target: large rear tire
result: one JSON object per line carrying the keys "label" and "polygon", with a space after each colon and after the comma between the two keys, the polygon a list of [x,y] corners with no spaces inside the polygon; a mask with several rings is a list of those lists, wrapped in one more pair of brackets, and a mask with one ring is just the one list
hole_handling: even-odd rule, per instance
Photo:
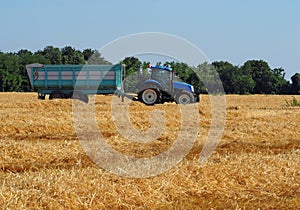
{"label": "large rear tire", "polygon": [[157,103],[159,103],[161,96],[160,98],[160,94],[159,91],[151,88],[147,88],[149,89],[146,89],[142,91],[138,94],[139,101],[140,101],[147,105],[153,105]]}

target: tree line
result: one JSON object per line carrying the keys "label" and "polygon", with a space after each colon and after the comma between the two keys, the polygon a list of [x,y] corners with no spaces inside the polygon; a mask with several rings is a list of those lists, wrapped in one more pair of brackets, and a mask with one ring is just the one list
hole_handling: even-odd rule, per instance
{"label": "tree line", "polygon": [[13,91],[20,92],[24,92],[31,91],[30,84],[26,69],[26,65],[34,63],[49,64],[84,64],[88,63],[93,64],[110,64],[110,62],[106,61],[100,54],[97,50],[88,49],[82,50],[84,51],[77,50],[71,46],[67,46],[61,49],[52,46],[48,46],[43,49],[33,53],[29,50],[23,49],[15,53],[10,52],[8,53],[4,53],[0,51],[0,92],[9,92]]}
{"label": "tree line", "polygon": [[[268,64],[268,63],[262,60],[249,60],[241,66],[236,66],[226,61],[218,61],[211,63],[204,63],[200,64],[196,67],[192,67],[182,62],[175,62],[155,63],[158,65],[168,66],[172,67],[177,77],[183,81],[193,85],[195,89],[198,93],[206,93],[209,91],[210,93],[219,92],[224,92],[228,94],[300,94],[300,75],[298,72],[291,77],[292,83],[291,83],[285,79],[285,73],[283,68],[279,68],[271,69]],[[134,57],[128,57],[121,62],[126,65],[127,76],[142,69],[147,68],[149,62],[143,62],[143,63]],[[215,88],[223,86],[223,90],[218,90]]]}
{"label": "tree line", "polygon": [[[242,66],[236,66],[226,61],[216,61],[212,63],[202,63],[195,67],[192,67],[182,62],[173,62],[157,63],[157,65],[169,66],[173,68],[177,78],[194,86],[195,90],[200,93],[204,93],[210,90],[210,92],[219,92],[213,89],[216,83],[221,81],[225,93],[230,94],[300,94],[300,74],[296,73],[291,78],[292,83],[285,79],[285,73],[283,68],[277,68],[271,69],[267,62],[260,60],[250,60],[245,62]],[[27,74],[25,66],[32,63],[53,64],[110,64],[110,62],[104,59],[97,50],[87,49],[81,51],[69,46],[60,49],[52,46],[46,46],[43,50],[39,50],[34,53],[28,50],[23,49],[15,53],[12,52],[6,53],[0,51],[0,92],[20,91],[24,92],[31,91],[30,83]],[[147,68],[149,62],[141,62],[138,58],[132,57],[128,57],[119,62],[126,65],[126,74],[129,75]]]}

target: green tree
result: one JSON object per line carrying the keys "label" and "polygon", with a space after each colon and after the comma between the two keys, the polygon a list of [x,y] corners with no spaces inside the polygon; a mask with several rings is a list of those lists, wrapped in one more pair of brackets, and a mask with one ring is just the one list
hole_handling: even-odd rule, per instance
{"label": "green tree", "polygon": [[218,62],[213,62],[212,64],[215,68],[215,69],[218,73],[223,85],[224,91],[227,93],[235,93],[237,92],[237,88],[235,83],[238,76],[240,76],[239,74],[238,67],[234,66],[228,62],[222,61]]}
{"label": "green tree", "polygon": [[216,75],[213,75],[213,73],[214,67],[208,63],[204,63],[197,66],[199,67],[192,67],[185,63],[181,62],[177,62],[171,61],[173,62],[165,62],[164,65],[166,66],[170,66],[173,70],[175,74],[175,81],[182,81],[190,84],[193,85],[195,92],[200,93],[205,93],[209,90],[210,91],[217,92],[217,90],[213,89],[213,84],[215,80],[214,79]]}
{"label": "green tree", "polygon": [[255,82],[252,78],[251,75],[243,74],[237,74],[235,78],[234,79],[234,93],[239,94],[247,94],[252,93],[255,86]]}
{"label": "green tree", "polygon": [[75,49],[70,46],[65,46],[67,47],[62,48],[61,52],[62,54],[62,64],[85,64],[84,56],[83,55],[80,51]]}
{"label": "green tree", "polygon": [[143,60],[142,67],[143,71],[144,70],[148,68],[150,64],[149,60],[148,62],[144,61]]}
{"label": "green tree", "polygon": [[103,58],[99,52],[95,50],[93,54],[91,55],[87,54],[87,52],[84,53],[83,51],[83,55],[85,56],[86,59],[88,56],[88,60],[86,60],[86,63],[89,64],[107,65],[110,65],[111,63]]}
{"label": "green tree", "polygon": [[289,82],[285,80],[285,73],[283,68],[274,68],[276,69],[272,69],[271,72],[272,74],[271,79],[272,85],[273,83],[274,90],[273,92],[277,94],[283,93],[287,93],[287,89],[289,85]]}
{"label": "green tree", "polygon": [[300,74],[298,73],[297,73],[295,74],[291,77],[292,82],[291,91],[291,92],[295,94],[300,94]]}
{"label": "green tree", "polygon": [[50,64],[62,64],[62,53],[59,48],[58,48],[51,46],[46,46],[43,50],[39,51],[36,52],[35,55],[42,55],[42,56],[50,61]]}
{"label": "green tree", "polygon": [[123,61],[119,62],[123,65],[125,65],[125,71],[124,86],[125,92],[130,92],[134,93],[137,92],[137,85],[141,78],[140,74],[140,70],[142,66],[142,62],[137,58],[133,57],[126,57]]}
{"label": "green tree", "polygon": [[218,73],[224,89],[225,93],[232,94],[244,94],[252,92],[255,85],[255,83],[251,76],[249,72],[241,70],[238,66],[235,66],[228,62],[224,61],[219,61],[221,62],[213,62],[212,64],[215,68],[215,69]]}
{"label": "green tree", "polygon": [[190,84],[193,85],[195,92],[200,93],[203,85],[201,82],[199,75],[197,73],[197,69],[189,66],[185,63],[173,62],[167,65],[169,65],[172,67],[175,73],[182,81]]}
{"label": "green tree", "polygon": [[33,54],[31,51],[26,50],[22,49],[16,53],[17,58],[18,56],[19,64],[19,72],[21,76],[22,80],[22,88],[21,86],[22,91],[30,91],[31,89],[30,82],[27,74],[26,65],[29,64],[36,63],[47,64],[51,64],[51,61],[43,56],[42,54],[38,53]]}
{"label": "green tree", "polygon": [[201,85],[201,91],[202,93],[205,92],[212,94],[224,94],[224,89],[218,73],[215,69],[214,65],[205,62],[199,65],[198,65],[196,69],[197,75],[200,75]]}
{"label": "green tree", "polygon": [[170,66],[173,70],[175,74],[175,80],[178,79],[176,80],[186,81],[188,80],[189,74],[191,70],[189,66],[185,63],[181,62],[177,62],[171,61],[173,62],[166,62],[165,61],[164,66]]}
{"label": "green tree", "polygon": [[84,57],[84,60],[87,62],[92,55],[97,51],[95,50],[93,50],[89,48],[88,49],[84,49],[82,53]]}
{"label": "green tree", "polygon": [[19,69],[19,63],[18,58],[15,54],[11,53],[4,53],[0,54],[0,89],[2,92],[17,91],[21,91],[22,79]]}
{"label": "green tree", "polygon": [[122,62],[121,60],[121,64],[124,64],[126,69],[126,75],[125,75],[126,77],[131,74],[135,72],[138,72],[142,66],[142,65],[141,61],[137,58],[133,57],[126,57]]}
{"label": "green tree", "polygon": [[267,94],[274,93],[275,89],[274,85],[272,81],[272,74],[271,70],[269,66],[265,61],[259,60],[252,60],[245,62],[241,69],[244,75],[251,75],[253,80],[255,81],[255,86],[253,90],[253,93],[262,94]]}

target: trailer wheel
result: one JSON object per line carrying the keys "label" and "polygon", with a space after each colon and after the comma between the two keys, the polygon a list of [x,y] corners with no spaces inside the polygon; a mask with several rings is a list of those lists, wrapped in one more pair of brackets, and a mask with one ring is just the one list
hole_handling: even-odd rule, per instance
{"label": "trailer wheel", "polygon": [[139,101],[140,101],[147,105],[154,105],[155,103],[159,103],[160,98],[160,94],[159,91],[158,91],[154,89],[149,88],[144,90],[139,93]]}
{"label": "trailer wheel", "polygon": [[79,100],[84,102],[87,103],[89,102],[89,100],[88,96],[78,91],[74,91],[69,94],[69,98]]}
{"label": "trailer wheel", "polygon": [[54,91],[50,93],[49,100],[56,99],[60,99],[64,98],[64,94],[60,91]]}
{"label": "trailer wheel", "polygon": [[194,103],[194,97],[191,93],[186,91],[183,91],[177,95],[175,99],[176,99],[176,103],[179,104],[187,104]]}
{"label": "trailer wheel", "polygon": [[45,100],[45,94],[38,94],[38,99],[41,100]]}
{"label": "trailer wheel", "polygon": [[69,94],[69,98],[73,99],[77,99],[80,100],[81,99],[81,95],[83,95],[79,92],[77,91],[73,91]]}
{"label": "trailer wheel", "polygon": [[88,95],[82,94],[81,99],[80,100],[86,103],[90,102],[89,101]]}

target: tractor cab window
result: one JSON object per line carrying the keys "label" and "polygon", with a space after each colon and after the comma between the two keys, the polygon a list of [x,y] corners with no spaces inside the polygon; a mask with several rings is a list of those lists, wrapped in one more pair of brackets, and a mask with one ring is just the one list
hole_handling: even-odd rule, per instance
{"label": "tractor cab window", "polygon": [[167,70],[152,68],[151,71],[151,79],[154,80],[158,81],[161,85],[164,90],[166,91],[170,91],[172,83],[172,72],[168,70]]}
{"label": "tractor cab window", "polygon": [[162,80],[166,82],[171,80],[171,71],[164,70],[158,69],[153,69],[155,68],[151,69],[151,79],[159,81]]}

